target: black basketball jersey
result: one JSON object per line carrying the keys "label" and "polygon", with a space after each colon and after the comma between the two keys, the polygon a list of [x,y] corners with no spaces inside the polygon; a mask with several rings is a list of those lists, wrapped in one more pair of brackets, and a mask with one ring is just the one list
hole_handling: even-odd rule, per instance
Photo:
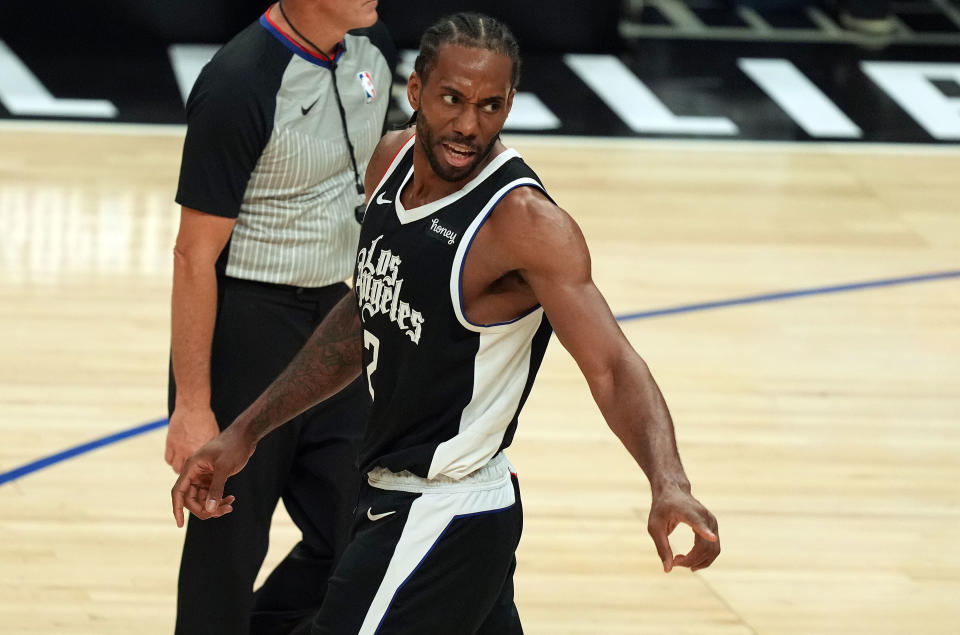
{"label": "black basketball jersey", "polygon": [[484,465],[491,457],[511,443],[519,415],[541,363],[552,329],[540,306],[513,321],[489,325],[472,323],[465,317],[461,296],[461,281],[466,255],[479,229],[509,190],[531,186],[545,192],[538,178],[515,150],[508,149],[493,159],[477,176],[457,191],[437,201],[412,209],[404,209],[399,194],[413,176],[414,136],[402,148],[370,198],[361,231],[357,261],[355,288],[363,323],[364,371],[373,402],[361,460],[365,470],[381,466],[396,472],[407,470],[426,479],[444,476],[459,480]]}

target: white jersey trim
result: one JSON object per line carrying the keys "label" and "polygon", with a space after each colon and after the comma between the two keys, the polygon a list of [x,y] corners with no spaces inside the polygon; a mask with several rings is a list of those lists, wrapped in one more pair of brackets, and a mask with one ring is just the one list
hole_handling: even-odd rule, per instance
{"label": "white jersey trim", "polygon": [[522,320],[529,318],[539,320],[539,314],[543,311],[538,304],[526,314],[505,322],[493,324],[477,324],[470,321],[465,314],[462,297],[462,280],[466,257],[474,239],[480,228],[489,217],[495,207],[510,191],[519,187],[531,186],[545,193],[539,182],[529,177],[525,177],[510,182],[495,193],[466,230],[458,245],[451,271],[450,284],[451,302],[456,316],[461,325],[467,330],[479,333],[489,333],[507,331]]}
{"label": "white jersey trim", "polygon": [[499,452],[482,466],[460,480],[441,475],[429,479],[418,476],[406,470],[399,472],[393,472],[383,466],[374,468],[366,474],[370,486],[378,489],[419,493],[431,490],[441,489],[447,492],[477,491],[500,488],[516,470],[503,452]]}
{"label": "white jersey trim", "polygon": [[463,408],[457,435],[439,444],[435,449],[427,475],[430,479],[442,476],[457,479],[463,478],[484,465],[500,448],[506,431],[518,410],[529,375],[534,336],[542,324],[544,312],[539,305],[520,317],[501,323],[489,325],[473,324],[465,315],[462,300],[462,279],[466,256],[478,231],[501,200],[511,191],[519,187],[534,187],[543,192],[542,186],[533,178],[525,177],[509,182],[494,194],[467,228],[454,256],[449,283],[452,307],[459,322],[465,329],[479,334],[478,350],[474,358],[473,389],[470,402]]}
{"label": "white jersey trim", "polygon": [[413,175],[414,169],[412,165],[398,188],[394,203],[397,216],[402,225],[420,220],[461,199],[477,187],[510,159],[521,156],[516,150],[509,148],[495,157],[472,179],[461,188],[454,192],[438,200],[410,209],[405,209],[401,202],[401,194]]}
{"label": "white jersey trim", "polygon": [[416,138],[415,133],[403,144],[376,186],[370,196],[367,205],[367,210],[374,200],[375,196],[380,190],[396,169],[399,164],[405,157]]}
{"label": "white jersey trim", "polygon": [[486,331],[479,334],[479,346],[474,360],[472,397],[461,413],[458,434],[438,444],[433,454],[427,477],[432,479],[442,475],[456,480],[463,478],[485,465],[500,449],[507,429],[518,411],[529,376],[534,337],[542,322],[543,310],[539,309],[517,322],[515,327],[505,331]]}

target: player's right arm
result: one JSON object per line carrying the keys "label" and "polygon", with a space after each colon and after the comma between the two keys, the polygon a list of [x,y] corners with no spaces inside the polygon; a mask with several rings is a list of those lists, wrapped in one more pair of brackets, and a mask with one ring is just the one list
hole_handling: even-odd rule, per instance
{"label": "player's right arm", "polygon": [[233,230],[235,219],[219,217],[183,207],[174,253],[171,319],[171,357],[176,386],[176,398],[167,433],[165,459],[178,474],[189,456],[219,433],[219,428],[211,406],[210,359],[217,308],[217,280],[215,264]]}
{"label": "player's right arm", "polygon": [[259,440],[271,431],[314,405],[335,394],[359,376],[362,366],[362,344],[360,315],[354,294],[348,292],[324,319],[304,346],[285,369],[257,399],[228,427],[213,440],[195,453],[186,463],[172,491],[173,511],[179,527],[183,525],[183,506],[199,518],[219,517],[232,511],[232,497],[222,497],[226,479],[240,471],[253,453]]}

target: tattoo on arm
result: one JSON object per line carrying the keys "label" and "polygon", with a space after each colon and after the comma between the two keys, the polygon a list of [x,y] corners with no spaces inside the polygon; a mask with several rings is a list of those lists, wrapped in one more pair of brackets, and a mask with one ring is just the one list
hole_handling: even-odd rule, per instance
{"label": "tattoo on arm", "polygon": [[335,394],[358,376],[362,367],[362,341],[360,316],[353,293],[351,290],[330,312],[314,332],[311,337],[286,368],[251,407],[250,431],[257,439],[316,404]]}

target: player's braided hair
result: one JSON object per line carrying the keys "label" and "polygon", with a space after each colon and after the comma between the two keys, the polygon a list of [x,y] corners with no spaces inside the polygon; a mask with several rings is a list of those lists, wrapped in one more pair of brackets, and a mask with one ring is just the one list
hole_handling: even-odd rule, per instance
{"label": "player's braided hair", "polygon": [[[441,18],[427,28],[421,38],[419,53],[415,61],[414,70],[424,83],[436,64],[438,48],[445,44],[451,44],[488,50],[506,55],[510,58],[512,63],[511,88],[516,88],[520,78],[521,61],[518,44],[514,36],[507,26],[492,17],[479,13],[463,12]],[[412,126],[416,122],[418,113],[414,111],[409,119],[395,128],[402,129]]]}
{"label": "player's braided hair", "polygon": [[450,44],[488,50],[508,56],[512,63],[511,88],[516,88],[520,78],[521,62],[518,44],[513,34],[506,25],[487,15],[471,12],[461,12],[441,18],[428,28],[421,37],[419,53],[414,66],[416,72],[424,82],[436,63],[437,51],[441,45]]}

